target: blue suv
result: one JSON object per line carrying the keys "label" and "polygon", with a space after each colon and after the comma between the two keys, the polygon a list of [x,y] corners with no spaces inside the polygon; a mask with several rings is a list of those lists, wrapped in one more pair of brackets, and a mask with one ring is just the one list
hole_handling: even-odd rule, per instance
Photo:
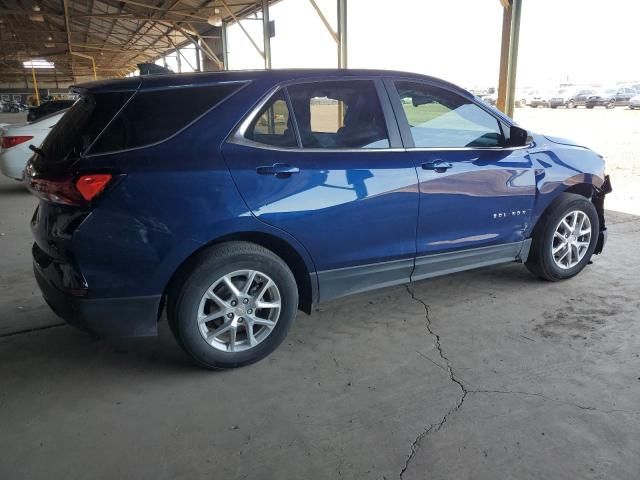
{"label": "blue suv", "polygon": [[503,262],[522,262],[537,276],[552,281],[570,278],[582,270],[606,242],[603,200],[610,188],[602,157],[585,147],[561,139],[529,133],[460,87],[431,77],[401,72],[357,70],[286,70],[149,76],[88,83],[72,88],[80,96],[26,165],[25,183],[42,200],[32,218],[34,273],[47,303],[65,320],[102,336],[119,337],[154,335],[164,311],[179,345],[199,364],[213,369],[246,365],[268,355],[283,341],[299,309],[309,313],[315,304],[346,295]]}

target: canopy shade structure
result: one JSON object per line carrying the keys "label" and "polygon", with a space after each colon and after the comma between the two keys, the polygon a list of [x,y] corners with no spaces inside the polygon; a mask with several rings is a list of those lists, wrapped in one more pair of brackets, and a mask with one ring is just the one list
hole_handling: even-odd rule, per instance
{"label": "canopy shade structure", "polygon": [[[279,0],[35,0],[31,3],[20,0],[0,0],[0,81],[22,79],[27,87],[29,76],[36,77],[62,84],[74,83],[95,78],[119,77],[134,72],[138,63],[150,63],[188,44],[195,45],[197,60],[191,69],[200,70],[200,58],[205,71],[228,68],[226,37],[226,26],[233,23],[237,24],[263,59],[265,68],[271,68],[270,39],[273,31],[269,21],[269,6]],[[513,114],[520,18],[522,0],[498,0],[504,9],[497,107],[509,115]],[[348,49],[347,44],[347,0],[334,0],[337,11],[337,25],[333,27],[315,0],[307,0],[321,19],[337,46],[337,63],[340,68],[347,68]],[[245,19],[262,20],[263,39],[253,38],[242,24]],[[25,63],[33,60],[45,60],[54,64],[54,68],[28,69]],[[181,55],[176,54],[176,60],[180,65]]]}
{"label": "canopy shade structure", "polygon": [[[252,15],[274,1],[260,0],[37,0],[32,3],[15,0],[0,0],[0,42],[3,47],[0,52],[0,82],[6,78],[22,78],[25,73],[23,62],[33,59],[45,59],[56,64],[54,69],[37,71],[38,76],[55,75],[58,81],[65,83],[97,77],[118,77],[135,70],[137,63],[149,62],[187,43],[199,43],[209,40],[221,40],[222,26]],[[222,65],[224,61],[204,46],[201,54]]]}

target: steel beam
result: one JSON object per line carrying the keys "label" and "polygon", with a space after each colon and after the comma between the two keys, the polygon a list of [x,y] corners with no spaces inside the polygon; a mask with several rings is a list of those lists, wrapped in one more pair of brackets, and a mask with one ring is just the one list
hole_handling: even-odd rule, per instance
{"label": "steel beam", "polygon": [[338,40],[338,68],[347,68],[347,51],[348,53],[347,44],[347,0],[337,0]]}
{"label": "steel beam", "polygon": [[509,116],[513,116],[514,111],[517,63],[519,44],[520,21],[521,17],[522,0],[510,0],[509,7],[504,9],[503,19],[501,49],[497,107]]}
{"label": "steel beam", "polygon": [[332,37],[337,44],[339,41],[338,35],[333,29],[325,16],[315,1],[316,0],[309,0],[310,3],[315,10],[317,14]]}
{"label": "steel beam", "polygon": [[265,69],[271,69],[272,64],[271,53],[270,33],[269,8],[269,0],[262,0],[262,19],[263,37],[263,41],[264,59]]}
{"label": "steel beam", "polygon": [[507,1],[507,6],[503,8],[502,32],[499,70],[498,91],[498,95],[496,103],[496,107],[502,112],[506,112],[506,97],[508,77],[509,56],[509,52],[511,28],[511,23],[512,11]]}
{"label": "steel beam", "polygon": [[221,40],[222,46],[223,62],[224,66],[222,67],[226,70],[229,70],[228,47],[227,27],[227,23],[223,21],[221,28]]}
{"label": "steel beam", "polygon": [[506,111],[507,115],[512,117],[514,112],[517,64],[519,44],[520,22],[521,16],[522,0],[512,0],[512,13],[510,39],[509,59],[508,78],[508,84],[506,99]]}
{"label": "steel beam", "polygon": [[220,0],[222,4],[232,18],[238,25],[250,42],[264,60],[266,58],[264,51],[260,49],[260,48],[252,37],[242,24],[239,19],[232,11],[229,7],[225,0]]}

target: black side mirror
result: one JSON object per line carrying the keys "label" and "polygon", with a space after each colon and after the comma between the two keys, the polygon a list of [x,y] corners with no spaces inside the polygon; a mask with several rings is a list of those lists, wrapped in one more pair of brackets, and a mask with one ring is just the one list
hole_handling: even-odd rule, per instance
{"label": "black side mirror", "polygon": [[510,127],[510,130],[508,146],[513,147],[527,146],[531,142],[531,138],[527,130],[514,125]]}

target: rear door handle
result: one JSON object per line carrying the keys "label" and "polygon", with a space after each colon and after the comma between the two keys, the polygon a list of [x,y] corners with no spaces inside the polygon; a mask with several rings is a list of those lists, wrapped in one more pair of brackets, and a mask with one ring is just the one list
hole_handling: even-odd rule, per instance
{"label": "rear door handle", "polygon": [[287,178],[291,176],[291,174],[295,174],[300,172],[300,168],[281,163],[277,163],[270,166],[258,166],[256,169],[257,173],[263,175],[273,175],[279,178]]}
{"label": "rear door handle", "polygon": [[440,160],[435,160],[428,162],[422,163],[422,169],[427,170],[433,170],[439,173],[444,173],[447,169],[452,168],[453,165],[449,162],[444,161]]}

